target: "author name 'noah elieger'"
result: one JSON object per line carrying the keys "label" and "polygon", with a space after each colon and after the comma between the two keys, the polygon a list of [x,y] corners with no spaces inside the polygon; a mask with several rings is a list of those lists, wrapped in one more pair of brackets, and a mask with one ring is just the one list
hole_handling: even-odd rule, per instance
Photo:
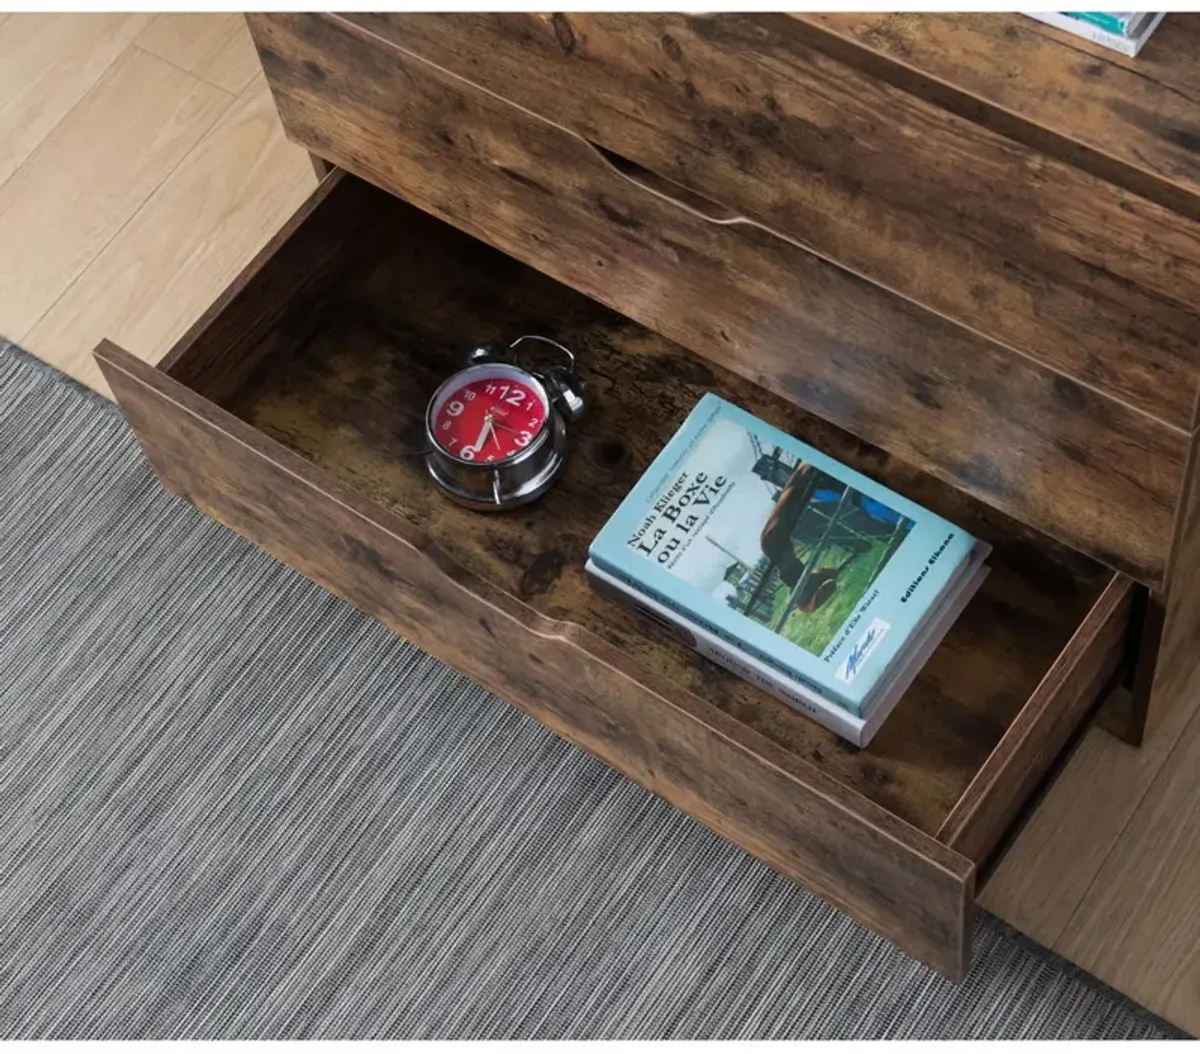
{"label": "author name 'noah elieger'", "polygon": [[727,480],[722,476],[711,479],[702,471],[691,478],[685,471],[655,504],[652,513],[646,517],[628,543],[638,552],[653,558],[662,565],[668,563],[672,554],[680,549],[686,536],[700,527],[720,503]]}

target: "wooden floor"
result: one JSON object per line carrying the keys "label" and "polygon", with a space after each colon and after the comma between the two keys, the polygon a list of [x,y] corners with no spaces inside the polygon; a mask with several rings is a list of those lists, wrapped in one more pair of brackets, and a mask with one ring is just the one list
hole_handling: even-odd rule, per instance
{"label": "wooden floor", "polygon": [[[104,390],[89,353],[99,338],[108,336],[149,361],[156,361],[308,194],[316,182],[305,153],[284,139],[243,22],[235,15],[16,15],[0,16],[0,333],[76,377]],[[1191,691],[1149,743],[1137,751],[1093,729],[984,893],[983,904],[1013,924],[1188,1031],[1200,1031],[1200,694]]]}
{"label": "wooden floor", "polygon": [[0,15],[0,253],[0,334],[49,360],[84,383],[105,390],[90,351],[104,335],[155,362],[309,194],[317,181],[305,152],[285,140],[243,19],[238,14],[142,14],[66,15]]}

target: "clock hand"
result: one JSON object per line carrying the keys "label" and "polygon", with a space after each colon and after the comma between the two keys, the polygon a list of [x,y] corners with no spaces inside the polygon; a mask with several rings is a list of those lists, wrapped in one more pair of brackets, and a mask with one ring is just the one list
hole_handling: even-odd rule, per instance
{"label": "clock hand", "polygon": [[474,447],[476,451],[481,451],[488,437],[489,430],[492,430],[492,417],[489,411],[485,416],[484,421]]}

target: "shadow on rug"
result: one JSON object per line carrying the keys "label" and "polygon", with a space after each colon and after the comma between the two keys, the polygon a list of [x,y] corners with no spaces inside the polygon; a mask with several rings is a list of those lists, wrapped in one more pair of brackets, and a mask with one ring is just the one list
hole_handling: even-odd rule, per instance
{"label": "shadow on rug", "polygon": [[569,744],[158,488],[120,414],[110,404],[0,341],[0,838],[0,1038],[440,1037],[1157,1038],[1178,1032],[982,912],[976,917],[976,968],[957,988]]}

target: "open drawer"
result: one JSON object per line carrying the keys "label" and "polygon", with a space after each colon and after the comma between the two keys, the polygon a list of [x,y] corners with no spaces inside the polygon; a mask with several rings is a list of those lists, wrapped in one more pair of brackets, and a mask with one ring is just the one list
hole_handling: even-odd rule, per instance
{"label": "open drawer", "polygon": [[[422,647],[952,978],[966,973],[976,876],[1071,734],[1124,669],[1134,584],[449,226],[356,178],[335,172],[156,370],[106,342],[96,356],[165,486]],[[717,668],[587,586],[582,568],[588,542],[705,390],[717,392],[994,543],[994,572],[867,750],[856,749],[781,703]],[[592,401],[562,480],[541,502],[509,514],[487,515],[462,510],[432,491],[419,457],[425,401],[469,347],[484,339],[533,331],[553,335],[576,350]]]}

